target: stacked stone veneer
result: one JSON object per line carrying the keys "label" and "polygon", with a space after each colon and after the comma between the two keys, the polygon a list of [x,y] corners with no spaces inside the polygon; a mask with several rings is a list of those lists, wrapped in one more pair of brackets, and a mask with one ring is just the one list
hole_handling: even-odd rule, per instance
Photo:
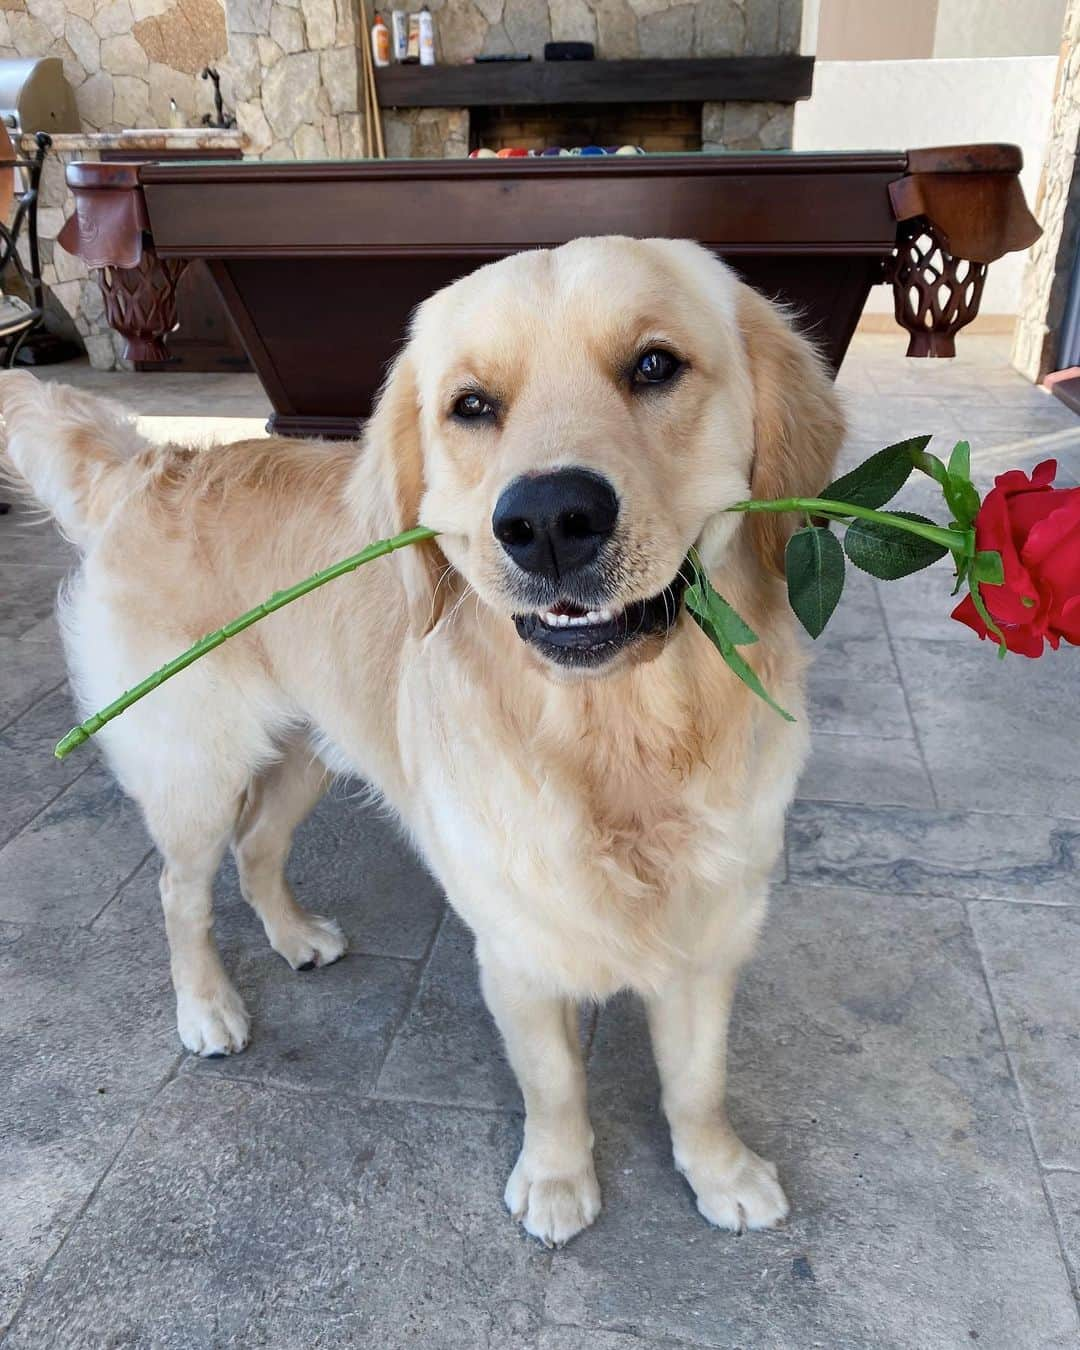
{"label": "stacked stone veneer", "polygon": [[210,84],[197,78],[204,67],[222,62],[228,50],[228,34],[221,0],[0,0],[0,57],[60,57],[75,98],[83,128],[88,131],[111,131],[132,128],[161,128],[170,126],[170,99],[174,99],[185,122],[197,125],[203,114],[214,111]]}
{"label": "stacked stone veneer", "polygon": [[360,7],[349,0],[226,0],[229,46],[228,66],[239,128],[245,135],[249,155],[272,159],[358,158],[362,153],[363,101],[360,89]]}

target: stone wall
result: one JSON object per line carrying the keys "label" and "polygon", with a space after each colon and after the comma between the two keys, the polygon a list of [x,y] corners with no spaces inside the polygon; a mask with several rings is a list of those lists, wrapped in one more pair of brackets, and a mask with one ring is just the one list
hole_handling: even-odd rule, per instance
{"label": "stone wall", "polygon": [[170,99],[174,99],[186,124],[197,125],[204,114],[214,112],[210,82],[198,78],[203,67],[221,62],[229,46],[222,0],[0,0],[0,57],[59,57],[73,89],[83,128],[88,131],[170,127]]}
{"label": "stone wall", "polygon": [[231,0],[225,0],[230,44],[226,67],[230,74],[238,124],[247,141],[247,151],[251,156],[272,159],[356,158],[362,155],[363,101],[360,90],[359,9],[353,0]]}
{"label": "stone wall", "polygon": [[[426,0],[436,22],[438,60],[456,64],[478,54],[524,52],[542,60],[544,43],[551,41],[587,41],[595,44],[598,59],[614,59],[777,54],[798,51],[801,31],[802,0]],[[418,11],[425,0],[395,0],[394,7]]]}
{"label": "stone wall", "polygon": [[1080,0],[1070,0],[1066,13],[1049,140],[1034,212],[1045,232],[1032,248],[1024,282],[1013,352],[1013,365],[1035,382],[1059,366],[1057,350],[1080,229],[1080,175],[1077,171],[1078,139],[1080,135]]}

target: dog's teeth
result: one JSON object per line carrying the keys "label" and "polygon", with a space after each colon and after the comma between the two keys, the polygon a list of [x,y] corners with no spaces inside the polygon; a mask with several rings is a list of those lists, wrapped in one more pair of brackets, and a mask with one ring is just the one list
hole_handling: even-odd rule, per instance
{"label": "dog's teeth", "polygon": [[576,626],[582,627],[609,622],[613,619],[613,612],[609,609],[589,610],[584,614],[576,615],[562,614],[552,611],[544,612],[539,616],[543,624],[550,628]]}

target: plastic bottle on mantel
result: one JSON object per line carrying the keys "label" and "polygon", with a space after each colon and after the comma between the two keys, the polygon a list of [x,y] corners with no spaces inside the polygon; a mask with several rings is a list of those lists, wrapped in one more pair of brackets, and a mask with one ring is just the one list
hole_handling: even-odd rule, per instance
{"label": "plastic bottle on mantel", "polygon": [[385,67],[390,65],[390,33],[379,12],[375,12],[371,33],[371,41],[373,62],[376,67]]}
{"label": "plastic bottle on mantel", "polygon": [[403,10],[393,10],[392,15],[392,32],[393,54],[394,60],[400,63],[405,61],[408,53],[408,16]]}
{"label": "plastic bottle on mantel", "polygon": [[419,53],[421,65],[432,66],[436,63],[435,50],[434,21],[431,14],[426,6],[421,9],[419,17]]}

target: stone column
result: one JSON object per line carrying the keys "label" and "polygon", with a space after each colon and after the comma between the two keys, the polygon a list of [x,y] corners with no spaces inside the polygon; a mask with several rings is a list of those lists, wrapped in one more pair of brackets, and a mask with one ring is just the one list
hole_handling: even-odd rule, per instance
{"label": "stone column", "polygon": [[1012,356],[1015,367],[1035,382],[1058,367],[1057,350],[1080,226],[1080,175],[1077,171],[1078,138],[1080,134],[1080,0],[1068,0],[1052,113],[1051,132],[1034,211],[1045,233],[1033,246],[1025,278]]}
{"label": "stone column", "polygon": [[[700,9],[695,27],[693,56],[713,56],[798,54],[801,44],[803,0],[757,0],[739,5],[733,0],[715,0]],[[702,148],[707,151],[791,149],[793,135],[793,105],[780,103],[706,102],[702,109]]]}
{"label": "stone column", "polygon": [[363,103],[360,89],[359,12],[352,0],[225,0],[229,40],[228,70],[232,76],[239,128],[247,138],[247,153],[253,157],[277,159],[359,158],[363,152]]}

